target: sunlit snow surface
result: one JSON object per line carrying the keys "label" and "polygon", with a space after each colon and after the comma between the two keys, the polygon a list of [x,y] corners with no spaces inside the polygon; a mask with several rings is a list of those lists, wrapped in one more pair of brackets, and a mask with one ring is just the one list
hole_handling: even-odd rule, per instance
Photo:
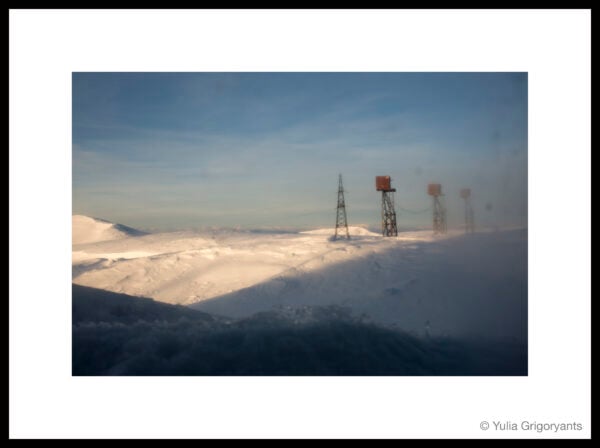
{"label": "sunlit snow surface", "polygon": [[231,317],[246,317],[260,311],[337,304],[351,307],[356,313],[364,313],[375,322],[394,326],[418,335],[445,336],[470,336],[526,342],[527,333],[527,230],[484,232],[468,235],[456,229],[443,236],[434,236],[431,231],[403,232],[396,238],[385,238],[361,228],[350,228],[351,240],[330,241],[334,229],[321,229],[300,233],[261,233],[228,231],[163,233],[73,245],[73,283],[192,307],[209,313]]}
{"label": "sunlit snow surface", "polygon": [[135,236],[140,236],[146,233],[120,224],[115,224],[101,219],[80,215],[74,215],[72,218],[72,240],[73,244],[81,244],[120,239]]}

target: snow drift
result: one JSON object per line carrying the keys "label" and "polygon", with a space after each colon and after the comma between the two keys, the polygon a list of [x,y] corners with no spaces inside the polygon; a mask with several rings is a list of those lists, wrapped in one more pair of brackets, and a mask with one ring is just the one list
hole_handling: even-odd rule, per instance
{"label": "snow drift", "polygon": [[362,229],[366,235],[354,234],[350,240],[329,241],[335,229],[318,229],[311,233],[296,233],[266,234],[230,231],[200,232],[181,232],[154,234],[143,237],[99,242],[73,248],[73,281],[78,284],[139,296],[150,297],[168,303],[187,305],[217,297],[259,284],[289,273],[306,273],[352,259],[361,259],[370,254],[384,252],[395,246],[411,246],[416,241],[422,242],[432,240],[431,232],[413,232],[398,238],[387,239]]}
{"label": "snow drift", "polygon": [[120,224],[112,223],[108,221],[81,215],[72,215],[72,244],[83,244],[111,240],[115,240],[125,238],[132,236],[140,236],[146,233]]}

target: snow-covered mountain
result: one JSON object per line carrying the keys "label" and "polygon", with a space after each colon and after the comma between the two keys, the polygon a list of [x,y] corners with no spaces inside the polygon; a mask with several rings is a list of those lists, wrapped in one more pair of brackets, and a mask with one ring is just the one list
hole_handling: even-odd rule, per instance
{"label": "snow-covered mountain", "polygon": [[72,244],[84,244],[126,238],[132,236],[140,236],[146,233],[126,226],[121,224],[117,224],[107,221],[82,215],[72,215]]}

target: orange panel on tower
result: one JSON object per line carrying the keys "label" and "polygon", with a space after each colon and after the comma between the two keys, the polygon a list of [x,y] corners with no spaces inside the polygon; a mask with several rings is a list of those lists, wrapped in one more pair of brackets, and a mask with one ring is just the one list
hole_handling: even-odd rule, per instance
{"label": "orange panel on tower", "polygon": [[379,191],[387,191],[391,190],[391,181],[390,176],[376,176],[376,190]]}
{"label": "orange panel on tower", "polygon": [[429,184],[428,185],[428,195],[433,196],[440,196],[441,194],[441,184],[433,183]]}

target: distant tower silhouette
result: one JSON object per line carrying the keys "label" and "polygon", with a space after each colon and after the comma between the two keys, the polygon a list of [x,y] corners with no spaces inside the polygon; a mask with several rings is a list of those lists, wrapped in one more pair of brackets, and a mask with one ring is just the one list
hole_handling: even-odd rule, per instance
{"label": "distant tower silhouette", "polygon": [[397,231],[396,214],[394,206],[394,193],[397,189],[391,188],[391,180],[390,176],[376,176],[376,190],[382,192],[382,236],[397,236],[398,232]]}
{"label": "distant tower silhouette", "polygon": [[465,203],[465,233],[474,233],[474,213],[472,207],[470,196],[471,196],[471,192],[470,188],[463,188],[460,192],[460,196],[464,199]]}
{"label": "distant tower silhouette", "polygon": [[345,238],[350,239],[347,222],[346,207],[345,209],[344,191],[342,181],[342,175],[339,173],[338,196],[336,218],[336,224],[335,231],[334,240],[338,240],[338,234],[340,237],[344,237],[344,235],[339,235],[345,228]]}
{"label": "distant tower silhouette", "polygon": [[447,228],[446,221],[446,211],[445,207],[443,203],[439,198],[444,196],[441,191],[441,184],[435,184],[433,183],[428,185],[428,194],[433,197],[433,229],[434,233],[446,233]]}

